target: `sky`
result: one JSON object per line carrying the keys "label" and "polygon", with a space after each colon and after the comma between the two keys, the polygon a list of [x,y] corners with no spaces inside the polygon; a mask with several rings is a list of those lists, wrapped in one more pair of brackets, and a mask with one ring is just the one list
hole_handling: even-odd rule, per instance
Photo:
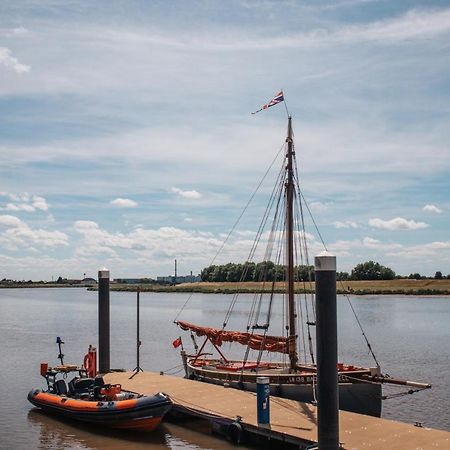
{"label": "sky", "polygon": [[[153,277],[172,274],[175,257],[180,275],[198,272],[211,262],[284,141],[286,133],[286,110],[283,104],[251,115],[283,88],[287,107],[292,117],[302,190],[329,251],[337,256],[338,271],[349,271],[358,263],[373,259],[401,274],[450,274],[450,1],[327,0],[133,1],[24,0],[0,3],[0,278],[50,280],[60,276],[69,278],[96,277],[99,268],[110,268],[111,277]],[[247,258],[271,185],[263,185],[215,263],[242,262]],[[312,255],[322,251],[318,234],[313,228],[308,233]]]}

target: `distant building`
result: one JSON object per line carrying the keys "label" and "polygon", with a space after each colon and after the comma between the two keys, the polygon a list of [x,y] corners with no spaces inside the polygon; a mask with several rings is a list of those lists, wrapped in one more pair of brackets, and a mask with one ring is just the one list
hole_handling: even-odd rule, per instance
{"label": "distant building", "polygon": [[114,280],[116,283],[123,284],[141,284],[143,279],[139,278],[117,278]]}
{"label": "distant building", "polygon": [[85,286],[93,286],[97,284],[97,281],[95,279],[88,277],[86,278],[85,278],[80,282]]}

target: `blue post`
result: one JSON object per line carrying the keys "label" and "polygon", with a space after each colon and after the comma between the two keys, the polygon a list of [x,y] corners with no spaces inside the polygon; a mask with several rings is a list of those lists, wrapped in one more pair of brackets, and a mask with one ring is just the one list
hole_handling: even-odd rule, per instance
{"label": "blue post", "polygon": [[257,377],[257,419],[258,425],[265,425],[270,423],[270,392],[269,377]]}

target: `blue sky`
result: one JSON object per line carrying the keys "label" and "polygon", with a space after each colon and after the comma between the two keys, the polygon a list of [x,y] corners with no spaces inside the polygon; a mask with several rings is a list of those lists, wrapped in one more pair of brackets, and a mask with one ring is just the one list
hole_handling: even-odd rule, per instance
{"label": "blue sky", "polygon": [[[286,112],[281,105],[254,116],[250,115],[283,87],[294,125],[303,190],[329,249],[338,256],[338,270],[350,270],[357,263],[371,259],[393,268],[398,274],[450,272],[450,105],[450,1],[329,0],[325,1],[156,1],[90,2],[47,0],[26,0],[0,4],[0,277],[34,279],[95,275],[100,267],[108,266],[113,277],[159,276],[172,273],[175,257],[181,273],[195,272],[208,265],[282,143],[286,127]],[[218,262],[245,260],[270,185],[263,188]],[[310,230],[312,252],[320,251],[317,234]]]}

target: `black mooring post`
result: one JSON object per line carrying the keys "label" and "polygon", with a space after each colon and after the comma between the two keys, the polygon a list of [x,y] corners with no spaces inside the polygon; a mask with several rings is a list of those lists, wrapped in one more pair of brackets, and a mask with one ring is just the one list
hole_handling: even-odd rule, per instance
{"label": "black mooring post", "polygon": [[98,271],[98,351],[99,373],[106,373],[110,372],[110,285],[109,287],[110,279],[110,272],[106,268]]}
{"label": "black mooring post", "polygon": [[140,366],[140,348],[141,344],[140,337],[140,286],[138,286],[137,289],[136,306],[137,304],[137,324],[136,329],[137,327],[136,348],[136,353],[137,363],[136,367],[133,371],[134,373],[128,379],[132,379],[135,375],[141,371],[143,372],[143,370]]}
{"label": "black mooring post", "polygon": [[336,257],[328,252],[324,252],[315,257],[315,280],[316,302],[316,335],[317,357],[317,389],[318,411],[318,445],[320,450],[339,450],[339,418],[337,354],[337,315],[336,292]]}

